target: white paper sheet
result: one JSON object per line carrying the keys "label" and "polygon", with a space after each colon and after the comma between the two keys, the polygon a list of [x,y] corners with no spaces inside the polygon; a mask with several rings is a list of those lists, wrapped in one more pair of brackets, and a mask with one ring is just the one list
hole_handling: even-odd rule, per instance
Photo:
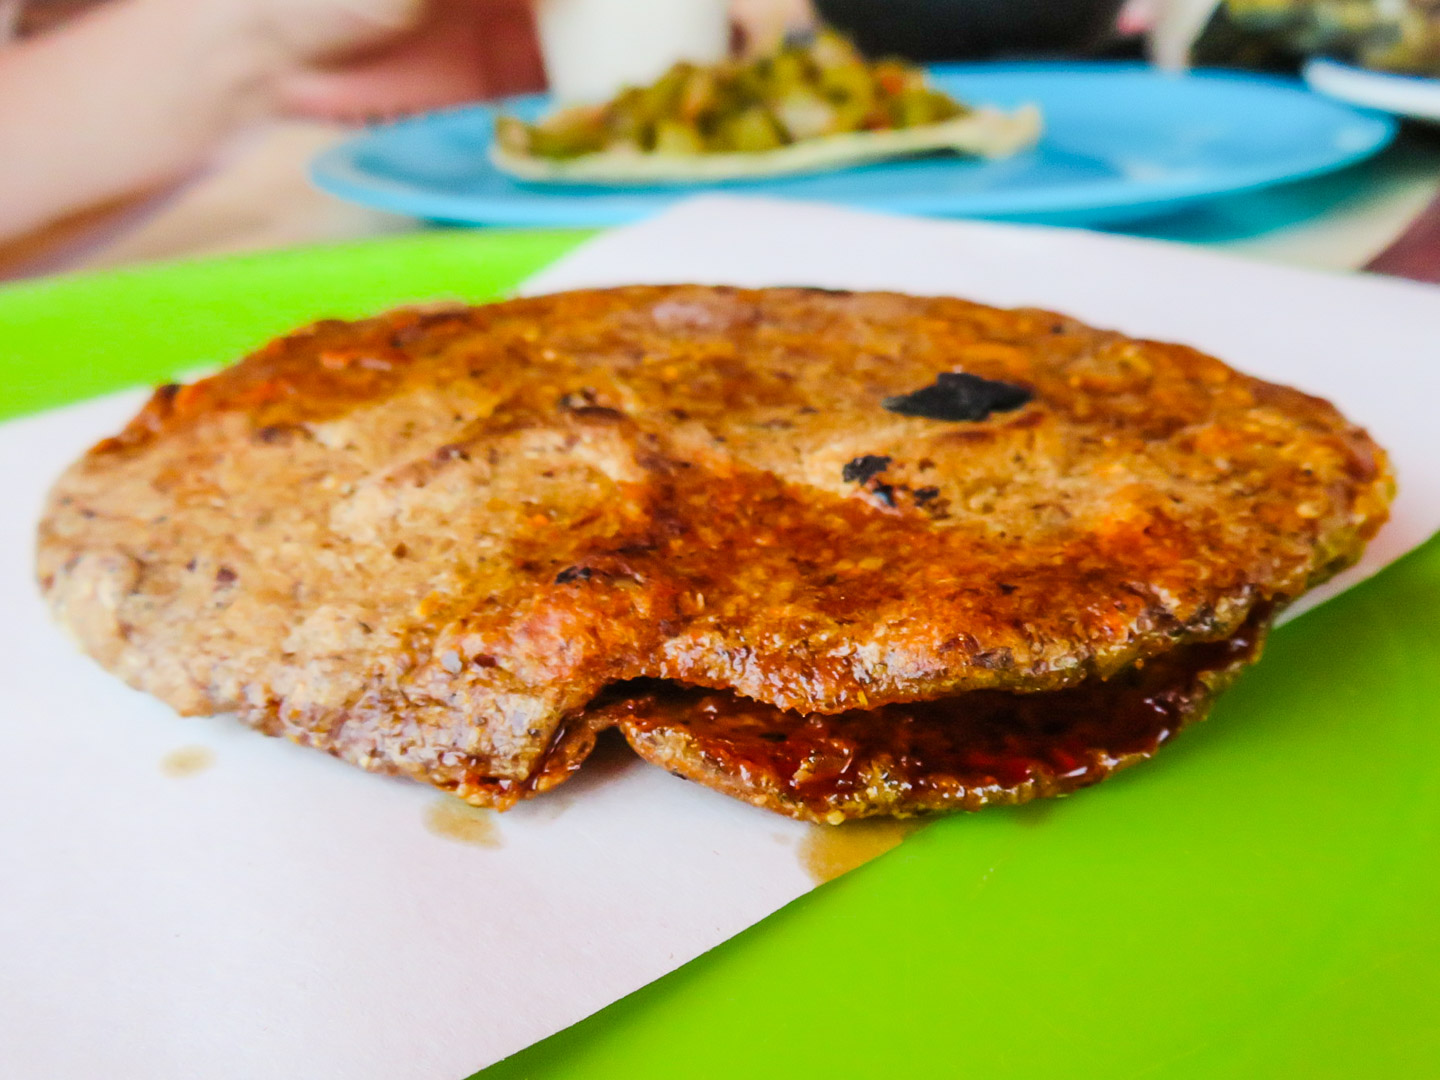
{"label": "white paper sheet", "polygon": [[[0,1075],[8,1077],[148,1077],[458,1078],[561,1028],[719,943],[809,888],[795,851],[805,829],[616,755],[554,793],[493,821],[494,847],[436,837],[424,822],[437,797],[419,785],[374,777],[316,753],[259,736],[224,718],[181,720],[79,657],[49,624],[30,579],[31,532],[46,486],[67,461],[122,422],[141,399],[129,393],[0,426],[0,732],[8,765],[0,791]],[[1151,243],[1051,230],[911,221],[806,206],[710,198],[692,201],[648,223],[603,236],[531,282],[530,290],[647,280],[888,287],[1050,307],[1133,333],[1193,342],[1249,370],[1333,397],[1395,453],[1403,485],[1396,515],[1364,565],[1373,570],[1440,528],[1440,425],[1431,417],[1440,383],[1440,290],[1252,265]],[[187,746],[208,748],[214,764],[187,777],[165,776],[161,759]]]}

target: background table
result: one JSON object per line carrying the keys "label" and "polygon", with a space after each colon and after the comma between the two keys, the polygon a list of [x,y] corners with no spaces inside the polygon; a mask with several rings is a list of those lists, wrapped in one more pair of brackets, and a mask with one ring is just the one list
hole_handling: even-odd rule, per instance
{"label": "background table", "polygon": [[[36,236],[0,247],[0,278],[75,270],[102,269],[167,259],[217,255],[362,238],[434,227],[418,220],[345,203],[316,190],[305,179],[309,158],[349,134],[347,128],[289,121],[254,131],[227,148],[204,173],[170,191],[92,213]],[[1354,269],[1387,245],[1422,208],[1440,182],[1440,128],[1407,128],[1394,146],[1369,162],[1328,177],[1215,201],[1199,209],[1146,222],[1126,230],[1135,234],[1201,244],[1256,258],[1326,269]]]}

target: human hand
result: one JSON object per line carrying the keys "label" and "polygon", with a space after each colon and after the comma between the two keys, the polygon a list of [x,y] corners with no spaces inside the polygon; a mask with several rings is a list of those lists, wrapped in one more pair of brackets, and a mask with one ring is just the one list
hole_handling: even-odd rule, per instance
{"label": "human hand", "polygon": [[542,88],[545,83],[528,0],[307,0],[299,3],[268,0],[260,17],[268,19],[272,34],[285,41],[295,62],[277,79],[276,105],[283,112],[351,122],[393,116],[482,98]]}
{"label": "human hand", "polygon": [[198,167],[227,137],[261,118],[288,113],[351,121],[393,115],[538,85],[540,66],[525,0],[112,0],[0,52],[0,159],[15,167],[0,169],[0,238],[21,233],[81,209],[164,186]]}

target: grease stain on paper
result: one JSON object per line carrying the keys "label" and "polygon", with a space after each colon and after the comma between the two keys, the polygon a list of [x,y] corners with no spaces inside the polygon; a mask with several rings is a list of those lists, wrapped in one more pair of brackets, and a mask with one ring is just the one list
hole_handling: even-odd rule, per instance
{"label": "grease stain on paper", "polygon": [[494,821],[494,812],[488,809],[473,806],[451,796],[443,796],[430,804],[425,813],[424,823],[428,831],[441,838],[477,847],[496,848],[502,846],[503,841]]}
{"label": "grease stain on paper", "polygon": [[926,824],[925,819],[901,819],[879,817],[852,821],[839,825],[815,824],[801,842],[798,853],[801,864],[816,884],[822,884],[835,879],[899,845],[906,837]]}
{"label": "grease stain on paper", "polygon": [[1059,808],[1061,798],[1035,798],[1023,804],[1010,808],[1010,814],[1020,825],[1034,827],[1045,825]]}
{"label": "grease stain on paper", "polygon": [[160,762],[160,770],[166,777],[177,778],[189,777],[204,771],[215,763],[215,753],[207,747],[197,745],[181,747],[165,755]]}

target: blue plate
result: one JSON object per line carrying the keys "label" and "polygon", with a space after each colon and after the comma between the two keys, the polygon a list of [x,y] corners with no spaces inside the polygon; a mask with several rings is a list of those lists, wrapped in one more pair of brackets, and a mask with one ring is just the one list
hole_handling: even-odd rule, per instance
{"label": "blue plate", "polygon": [[[1222,72],[1171,75],[1137,64],[943,65],[932,70],[935,83],[961,100],[1010,107],[1033,101],[1043,110],[1046,131],[1037,149],[997,163],[936,156],[877,164],[814,175],[704,186],[759,195],[813,200],[902,213],[1018,219],[1080,225],[1118,224],[1178,208],[1186,203],[1312,176],[1358,161],[1382,149],[1395,135],[1396,121],[1315,95],[1291,81]],[[495,170],[486,159],[496,107],[476,105],[421,116],[368,131],[322,154],[312,165],[312,179],[328,192],[382,209],[449,222],[520,226],[599,226],[635,221],[702,187],[603,187],[522,183]],[[499,108],[530,119],[549,107],[544,97],[529,97],[503,103]]]}

